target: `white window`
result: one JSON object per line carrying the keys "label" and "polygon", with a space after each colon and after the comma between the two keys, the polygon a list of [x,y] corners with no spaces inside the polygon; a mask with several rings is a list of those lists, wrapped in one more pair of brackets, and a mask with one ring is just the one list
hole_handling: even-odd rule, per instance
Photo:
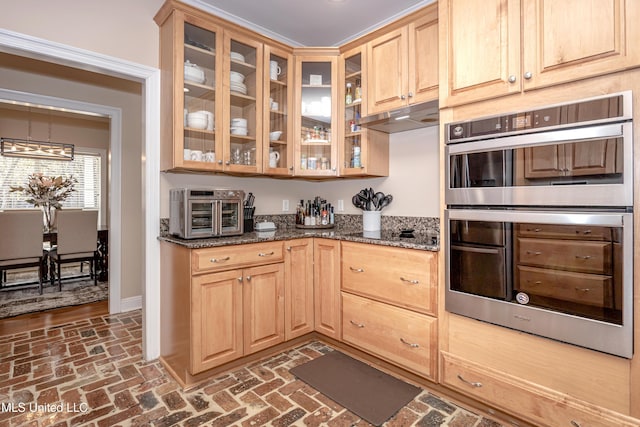
{"label": "white window", "polygon": [[66,201],[62,202],[63,208],[88,208],[101,210],[102,186],[102,154],[95,152],[76,151],[72,161],[34,159],[0,156],[0,209],[19,209],[30,208],[34,207],[25,201],[26,196],[18,192],[10,192],[10,186],[25,186],[28,176],[33,173],[41,173],[46,176],[68,176],[73,175],[77,180],[76,189]]}

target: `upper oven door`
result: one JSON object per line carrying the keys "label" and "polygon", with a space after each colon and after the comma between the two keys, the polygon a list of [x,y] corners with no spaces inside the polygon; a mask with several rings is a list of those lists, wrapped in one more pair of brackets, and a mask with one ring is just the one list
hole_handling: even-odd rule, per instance
{"label": "upper oven door", "polygon": [[632,123],[625,122],[502,137],[446,145],[446,184],[445,201],[447,205],[557,206],[633,206],[632,181]]}

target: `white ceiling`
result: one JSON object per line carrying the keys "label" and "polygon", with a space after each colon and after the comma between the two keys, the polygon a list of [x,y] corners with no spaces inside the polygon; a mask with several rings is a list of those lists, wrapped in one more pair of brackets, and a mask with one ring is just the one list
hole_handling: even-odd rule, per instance
{"label": "white ceiling", "polygon": [[436,0],[185,0],[184,2],[251,29],[292,46],[322,47],[339,46],[435,1]]}

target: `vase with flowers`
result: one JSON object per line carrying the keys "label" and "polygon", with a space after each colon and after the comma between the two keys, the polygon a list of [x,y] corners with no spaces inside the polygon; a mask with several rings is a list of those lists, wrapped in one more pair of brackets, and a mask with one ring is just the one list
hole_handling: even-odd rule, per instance
{"label": "vase with flowers", "polygon": [[41,173],[34,173],[28,176],[26,185],[22,186],[11,186],[10,192],[18,192],[24,194],[26,197],[25,201],[37,207],[41,207],[44,214],[43,222],[44,220],[45,231],[49,232],[54,229],[55,219],[55,211],[62,207],[62,201],[66,200],[75,190],[75,185],[78,180],[71,175],[69,177],[57,176],[46,176]]}

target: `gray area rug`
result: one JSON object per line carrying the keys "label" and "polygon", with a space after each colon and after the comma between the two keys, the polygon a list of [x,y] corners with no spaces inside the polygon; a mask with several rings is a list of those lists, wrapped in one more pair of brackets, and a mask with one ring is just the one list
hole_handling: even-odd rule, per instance
{"label": "gray area rug", "polygon": [[[108,282],[99,282],[95,287],[93,280],[84,273],[84,277],[79,277],[62,281],[62,292],[58,291],[57,281],[53,287],[48,281],[44,283],[43,294],[39,294],[37,282],[37,274],[32,271],[23,271],[21,272],[8,272],[7,277],[8,284],[16,284],[28,282],[34,283],[20,289],[3,288],[0,292],[0,319],[36,312],[100,301],[108,299]],[[62,278],[81,274],[77,266],[63,268]]]}

